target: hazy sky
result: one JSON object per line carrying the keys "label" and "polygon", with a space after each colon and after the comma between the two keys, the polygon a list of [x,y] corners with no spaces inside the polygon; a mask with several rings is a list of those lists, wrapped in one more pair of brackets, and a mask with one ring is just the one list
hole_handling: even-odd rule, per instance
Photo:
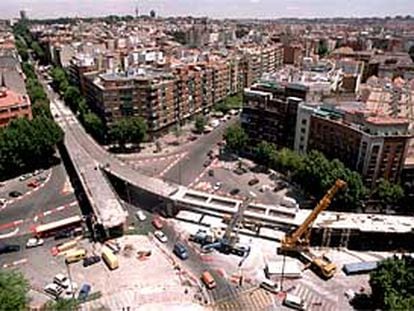
{"label": "hazy sky", "polygon": [[245,17],[266,18],[289,17],[312,17],[357,16],[414,15],[414,0],[0,0],[0,18],[17,17],[20,9],[25,9],[30,17],[36,18],[66,16],[93,16],[115,14],[133,14],[137,5],[141,13],[148,13],[151,8],[155,9],[157,13],[163,16],[176,15],[187,15],[206,16],[222,18],[227,17]]}

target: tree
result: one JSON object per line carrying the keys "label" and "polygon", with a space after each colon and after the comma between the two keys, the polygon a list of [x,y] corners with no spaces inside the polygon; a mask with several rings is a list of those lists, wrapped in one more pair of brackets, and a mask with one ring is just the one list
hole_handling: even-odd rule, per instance
{"label": "tree", "polygon": [[49,301],[45,304],[44,309],[46,311],[74,311],[79,310],[79,302],[75,299],[59,299],[55,301]]}
{"label": "tree", "polygon": [[0,309],[5,311],[26,310],[28,300],[27,296],[29,289],[29,285],[27,281],[20,272],[2,270],[0,273]]}
{"label": "tree", "polygon": [[104,141],[105,135],[106,133],[105,126],[101,119],[95,114],[91,112],[89,112],[83,115],[83,124],[85,128],[86,131],[90,134],[96,139],[101,142]]}
{"label": "tree", "polygon": [[55,89],[60,91],[60,92],[64,93],[69,84],[67,80],[66,74],[64,70],[58,67],[54,67],[51,72],[51,76],[53,81],[53,85]]}
{"label": "tree", "polygon": [[63,133],[60,127],[50,118],[42,116],[38,116],[30,121],[25,118],[21,118],[14,120],[5,128],[0,129],[0,177],[15,176],[23,171],[32,169],[50,163],[53,158],[56,144],[62,141],[63,137]]}
{"label": "tree", "polygon": [[414,45],[412,45],[409,50],[409,52],[408,52],[413,62],[414,62]]}
{"label": "tree", "polygon": [[261,141],[255,149],[255,156],[258,162],[259,163],[264,165],[268,167],[272,167],[273,166],[277,156],[277,150],[275,145],[271,143],[265,142],[267,141]]}
{"label": "tree", "polygon": [[69,86],[64,93],[64,100],[67,106],[68,105],[72,111],[76,114],[79,108],[79,103],[81,99],[81,95],[79,90],[78,88],[73,86]]}
{"label": "tree", "polygon": [[203,116],[200,115],[195,118],[195,128],[198,133],[203,133],[206,125],[206,120],[204,116]]}
{"label": "tree", "polygon": [[226,131],[224,137],[226,141],[226,145],[228,149],[232,151],[237,153],[244,150],[246,146],[248,141],[248,137],[244,130],[239,123],[229,127]]}
{"label": "tree", "polygon": [[132,143],[138,145],[143,141],[146,136],[147,129],[147,125],[144,119],[140,117],[127,117],[129,118],[124,118],[116,122],[112,127],[109,133],[112,140],[117,142],[120,147],[124,149],[126,143]]}
{"label": "tree", "polygon": [[404,256],[400,259],[395,257],[383,261],[379,264],[378,269],[371,273],[369,282],[372,290],[371,299],[374,304],[378,309],[385,310],[414,310],[414,262],[410,256]]}
{"label": "tree", "polygon": [[382,207],[386,207],[388,205],[394,204],[398,204],[400,201],[404,196],[404,191],[400,185],[391,183],[387,180],[383,179],[381,179],[376,187],[373,192],[373,197],[377,199],[381,202],[382,206]]}

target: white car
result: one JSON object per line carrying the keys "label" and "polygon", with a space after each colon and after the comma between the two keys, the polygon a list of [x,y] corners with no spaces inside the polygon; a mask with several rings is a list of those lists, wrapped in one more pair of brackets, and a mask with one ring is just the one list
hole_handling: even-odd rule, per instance
{"label": "white car", "polygon": [[70,281],[64,274],[60,273],[56,275],[55,276],[53,280],[54,283],[65,289],[69,288],[70,284]]}
{"label": "white car", "polygon": [[28,174],[25,174],[19,177],[19,181],[24,181],[32,177],[33,175],[30,173],[26,173]]}
{"label": "white car", "polygon": [[136,215],[137,219],[140,221],[145,221],[147,218],[143,211],[137,211],[135,215]]}
{"label": "white car", "polygon": [[78,291],[78,286],[76,282],[71,282],[73,283],[69,284],[68,288],[65,289],[65,295],[70,296],[71,296],[76,293],[77,289]]}
{"label": "white car", "polygon": [[0,198],[0,207],[4,207],[2,206],[6,205],[7,201],[8,200],[4,198]]}
{"label": "white car", "polygon": [[162,231],[158,230],[157,229],[154,233],[155,237],[161,242],[163,243],[167,243],[168,242],[168,238],[167,237]]}
{"label": "white car", "polygon": [[27,248],[31,248],[40,246],[44,244],[44,240],[39,238],[31,238],[27,241],[26,246]]}
{"label": "white car", "polygon": [[58,298],[63,291],[63,288],[58,285],[54,283],[49,283],[51,284],[47,284],[44,288],[44,291],[49,294],[53,296],[54,298]]}
{"label": "white car", "polygon": [[214,186],[213,185],[213,190],[216,191],[220,189],[222,185],[222,183],[220,182],[216,182]]}

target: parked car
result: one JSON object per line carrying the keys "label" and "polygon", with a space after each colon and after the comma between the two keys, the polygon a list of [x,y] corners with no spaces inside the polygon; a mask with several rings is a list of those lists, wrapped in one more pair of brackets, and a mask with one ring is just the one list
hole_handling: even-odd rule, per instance
{"label": "parked car", "polygon": [[43,169],[38,169],[40,170],[35,170],[32,175],[35,176],[42,174],[44,171]]}
{"label": "parked car", "polygon": [[145,221],[147,218],[143,211],[137,211],[135,215],[136,215],[136,218],[140,221]]}
{"label": "parked car", "polygon": [[71,235],[72,235],[70,230],[63,230],[58,232],[57,232],[54,237],[55,240],[67,238],[71,237]]}
{"label": "parked car", "polygon": [[7,253],[16,252],[20,251],[20,246],[16,244],[8,244],[0,243],[0,254]]}
{"label": "parked car", "polygon": [[248,183],[249,186],[253,186],[259,183],[259,179],[255,178],[253,179],[251,179]]}
{"label": "parked car", "polygon": [[35,180],[33,180],[27,183],[27,186],[31,188],[35,188],[39,186],[40,185],[39,181]]}
{"label": "parked car", "polygon": [[183,260],[189,259],[188,258],[188,251],[186,247],[181,243],[176,243],[174,246],[173,253],[178,257]]}
{"label": "parked car", "polygon": [[210,160],[206,160],[203,164],[204,167],[207,167],[211,164],[211,160],[209,159]]}
{"label": "parked car", "polygon": [[0,207],[4,206],[5,204],[6,206],[7,201],[8,200],[4,198],[0,198]]}
{"label": "parked car", "polygon": [[82,301],[86,300],[89,295],[89,294],[91,291],[91,285],[84,283],[81,288],[78,295],[78,300]]}
{"label": "parked car", "polygon": [[41,182],[46,180],[46,177],[42,175],[40,176],[39,176],[35,179],[39,182]]}
{"label": "parked car", "polygon": [[157,229],[154,233],[154,235],[159,241],[163,243],[167,243],[168,242],[168,238],[167,237],[162,231],[158,230]]}
{"label": "parked car", "polygon": [[60,273],[59,273],[55,275],[53,279],[53,282],[58,285],[65,289],[69,287],[70,285],[70,280],[64,274]]}
{"label": "parked car", "polygon": [[222,185],[222,183],[220,182],[216,182],[214,186],[213,185],[213,190],[216,191],[220,189]]}
{"label": "parked car", "polygon": [[163,225],[159,217],[154,217],[152,221],[152,224],[155,228],[159,230],[163,228]]}
{"label": "parked car", "polygon": [[16,198],[21,196],[22,194],[21,192],[17,191],[11,191],[10,193],[9,191],[9,196],[13,198]]}
{"label": "parked car", "polygon": [[29,238],[26,244],[26,248],[32,248],[40,246],[44,244],[44,240],[39,238]]}
{"label": "parked car", "polygon": [[212,169],[208,171],[208,175],[211,177],[215,176],[214,175],[214,169],[213,171]]}
{"label": "parked car", "polygon": [[239,194],[240,193],[240,189],[236,188],[234,190],[233,188],[230,192],[230,195],[234,196],[235,195]]}
{"label": "parked car", "polygon": [[44,291],[50,295],[54,298],[56,299],[60,296],[63,291],[63,288],[58,285],[54,283],[49,283],[51,284],[47,284],[44,288]]}
{"label": "parked car", "polygon": [[19,181],[24,181],[32,177],[32,174],[30,173],[26,173],[28,174],[25,174],[19,177]]}
{"label": "parked car", "polygon": [[83,262],[83,266],[86,267],[90,266],[91,265],[95,264],[101,261],[101,257],[99,256],[89,256],[91,257],[84,258]]}

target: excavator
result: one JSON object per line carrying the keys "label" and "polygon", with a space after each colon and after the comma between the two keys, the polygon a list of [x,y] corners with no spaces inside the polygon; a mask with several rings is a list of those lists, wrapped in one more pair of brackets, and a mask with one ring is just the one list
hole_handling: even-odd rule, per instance
{"label": "excavator", "polygon": [[308,263],[311,268],[324,279],[329,279],[335,274],[337,266],[325,256],[317,256],[310,251],[310,237],[312,225],[319,214],[329,206],[333,198],[338,191],[346,187],[346,183],[338,178],[335,183],[327,192],[301,225],[294,231],[285,235],[278,252],[280,253],[292,256],[298,257]]}

